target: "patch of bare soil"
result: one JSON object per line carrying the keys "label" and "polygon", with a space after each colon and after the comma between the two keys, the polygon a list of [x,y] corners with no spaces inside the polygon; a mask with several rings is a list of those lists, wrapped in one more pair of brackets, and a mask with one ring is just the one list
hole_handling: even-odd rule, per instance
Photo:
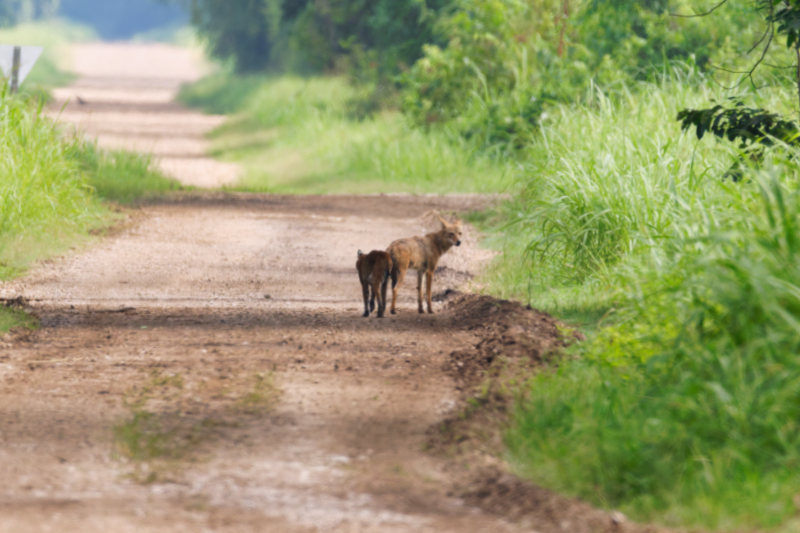
{"label": "patch of bare soil", "polygon": [[[448,417],[428,429],[427,448],[439,456],[452,460],[454,471],[468,467],[467,477],[455,475],[456,492],[463,490],[459,485],[476,481],[472,479],[474,466],[489,465],[493,467],[501,463],[496,459],[503,454],[502,434],[509,410],[517,399],[516,395],[524,391],[526,381],[548,364],[557,365],[565,347],[578,340],[582,340],[582,335],[560,323],[548,314],[513,301],[501,300],[486,295],[462,294],[455,289],[446,305],[449,313],[468,331],[472,332],[474,341],[468,346],[450,351],[441,368],[453,381],[454,387],[459,394],[457,408]],[[447,291],[443,292],[444,299],[448,299]]]}

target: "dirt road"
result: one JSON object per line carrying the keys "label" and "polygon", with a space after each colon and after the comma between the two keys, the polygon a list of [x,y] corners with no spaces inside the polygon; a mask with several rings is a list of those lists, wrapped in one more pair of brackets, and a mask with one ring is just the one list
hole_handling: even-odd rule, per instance
{"label": "dirt road", "polygon": [[74,46],[72,70],[81,77],[69,87],[53,90],[55,101],[49,109],[51,115],[56,116],[64,123],[71,124],[89,137],[98,139],[98,146],[109,149],[122,149],[152,153],[163,173],[188,185],[211,188],[234,183],[242,172],[238,165],[216,161],[206,156],[207,144],[204,136],[225,119],[221,116],[204,115],[173,102],[181,84],[199,79],[205,71],[199,52],[163,44],[123,44],[95,43]]}
{"label": "dirt road", "polygon": [[[38,267],[28,277],[3,287],[2,297],[26,296],[41,317],[43,327],[29,338],[11,340],[0,348],[3,426],[0,476],[4,481],[0,531],[64,531],[80,523],[80,531],[502,531],[502,523],[475,513],[445,495],[449,487],[436,461],[422,452],[426,430],[452,408],[455,399],[452,382],[440,369],[448,353],[474,340],[446,313],[420,316],[414,311],[413,290],[406,290],[400,314],[383,320],[360,317],[359,287],[354,267],[356,249],[385,246],[392,238],[418,233],[424,223],[415,217],[434,207],[453,209],[470,206],[470,199],[314,197],[298,198],[195,199],[145,208],[130,228],[82,253]],[[178,451],[164,459],[129,461],[113,428],[130,424],[139,410],[155,413],[160,427],[152,432]],[[439,291],[465,279],[484,257],[470,234],[463,245],[444,259],[448,270],[436,281]],[[248,396],[258,391],[259,378],[270,382],[255,410],[243,409]]]}
{"label": "dirt road", "polygon": [[[382,319],[360,317],[360,289],[354,267],[357,249],[385,248],[393,239],[422,233],[428,223],[424,215],[432,209],[462,211],[481,207],[487,200],[473,197],[290,197],[207,194],[177,198],[140,209],[127,226],[81,252],[37,266],[25,278],[0,286],[0,298],[25,297],[41,319],[41,329],[30,335],[7,335],[0,344],[0,531],[20,533],[53,531],[112,532],[210,531],[229,532],[491,532],[520,530],[449,495],[450,481],[444,463],[423,452],[426,431],[452,411],[456,399],[453,382],[441,369],[450,352],[474,344],[474,335],[437,303],[434,316],[415,313],[413,279],[406,285],[398,315]],[[165,81],[128,71],[122,73],[137,81],[125,86],[122,75],[92,58],[103,51],[99,45],[78,49],[76,67],[87,76],[69,90],[80,90],[94,110],[86,117],[71,104],[63,117],[82,122],[105,145],[152,138],[156,149],[199,139],[167,115],[186,113],[163,100],[181,69],[165,68]],[[435,293],[465,282],[487,258],[468,229],[463,244],[445,256],[435,282]],[[140,102],[142,116],[130,122],[133,134],[117,132],[120,100],[102,109],[114,90]],[[219,179],[198,175],[196,183],[220,183]],[[152,57],[124,64],[153,66]],[[190,161],[185,151],[175,161]]]}

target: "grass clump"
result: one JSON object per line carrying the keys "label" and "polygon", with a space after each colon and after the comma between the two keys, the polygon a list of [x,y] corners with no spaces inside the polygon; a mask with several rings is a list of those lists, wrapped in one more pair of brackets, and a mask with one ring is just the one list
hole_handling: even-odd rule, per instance
{"label": "grass clump", "polygon": [[10,305],[0,305],[0,334],[5,333],[13,329],[20,328],[30,330],[38,328],[39,322],[35,317],[22,310]]}
{"label": "grass clump", "polygon": [[[163,374],[155,369],[150,375],[150,379],[140,387],[135,387],[128,391],[125,398],[125,403],[132,411],[132,417],[115,425],[112,429],[117,452],[122,456],[137,462],[145,462],[157,460],[171,462],[183,459],[205,440],[206,436],[204,429],[214,426],[214,421],[185,418],[181,416],[180,410],[171,410],[156,411],[147,408],[147,403],[154,399],[173,402],[179,398],[184,385],[183,377],[179,374]],[[136,475],[141,481],[150,482],[157,480],[157,469],[151,470],[148,466],[146,476]],[[159,465],[167,469],[167,465]]]}
{"label": "grass clump", "polygon": [[91,191],[86,179],[71,157],[76,149],[75,141],[63,140],[51,121],[42,116],[41,108],[25,96],[13,97],[3,93],[0,97],[0,129],[4,132],[0,139],[0,261],[4,266],[2,274],[6,276],[16,273],[32,260],[46,254],[45,249],[56,253],[72,245],[78,236],[103,223],[105,215],[104,209],[93,201]]}
{"label": "grass clump", "polygon": [[240,412],[245,414],[256,415],[261,414],[273,408],[279,396],[279,391],[274,382],[274,378],[272,374],[258,373],[254,375],[254,381],[252,389],[249,393],[244,394],[235,401],[235,409]]}
{"label": "grass clump", "polygon": [[13,96],[4,92],[0,94],[0,166],[0,280],[18,276],[35,260],[61,253],[85,240],[90,231],[109,224],[115,218],[98,199],[127,203],[180,188],[176,182],[165,178],[153,170],[149,157],[125,152],[105,152],[98,150],[95,144],[74,136],[64,136],[53,121],[43,115],[41,101],[25,95]]}
{"label": "grass clump", "polygon": [[146,154],[122,151],[107,151],[98,149],[94,142],[84,142],[75,146],[72,156],[86,176],[88,184],[100,199],[125,204],[157,197],[171,191],[188,189],[174,179],[168,178],[155,169],[150,155]]}
{"label": "grass clump", "polygon": [[371,193],[376,192],[493,192],[505,190],[512,185],[518,165],[509,159],[493,157],[479,150],[456,132],[443,128],[428,131],[412,128],[397,111],[383,111],[367,116],[355,111],[354,101],[361,94],[341,77],[317,78],[233,78],[217,75],[183,89],[181,101],[213,111],[235,110],[240,113],[213,133],[212,154],[242,164],[247,173],[236,188],[253,191],[312,193],[349,192]]}

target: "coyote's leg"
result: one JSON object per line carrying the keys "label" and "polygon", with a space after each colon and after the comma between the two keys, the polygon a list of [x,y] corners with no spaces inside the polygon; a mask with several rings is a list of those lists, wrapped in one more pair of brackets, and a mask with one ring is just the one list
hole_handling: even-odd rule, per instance
{"label": "coyote's leg", "polygon": [[423,275],[423,271],[419,270],[417,273],[417,281],[418,303],[418,311],[420,314],[424,313],[423,308],[422,284]]}
{"label": "coyote's leg", "polygon": [[379,308],[378,312],[378,316],[382,318],[384,316],[386,307],[387,289],[388,285],[389,277],[385,277],[380,286]]}
{"label": "coyote's leg", "polygon": [[375,309],[375,300],[377,292],[376,289],[376,283],[373,279],[371,287],[370,288],[370,297],[369,308],[370,312],[374,311]]}
{"label": "coyote's leg", "polygon": [[[430,315],[433,313],[431,301],[433,271],[426,271],[426,288],[427,310]],[[420,313],[421,311],[421,303],[420,305]]]}
{"label": "coyote's leg", "polygon": [[370,312],[369,305],[369,284],[363,281],[362,282],[362,291],[364,303],[364,312],[363,317],[368,317]]}
{"label": "coyote's leg", "polygon": [[375,301],[377,299],[378,316],[380,317],[382,315],[381,310],[381,306],[380,287],[381,283],[380,278],[375,277],[372,281],[371,290],[371,300],[370,307],[372,311],[376,308]]}
{"label": "coyote's leg", "polygon": [[406,275],[407,270],[405,269],[398,268],[392,271],[392,297],[391,314],[396,314],[396,307],[397,293],[403,282]]}

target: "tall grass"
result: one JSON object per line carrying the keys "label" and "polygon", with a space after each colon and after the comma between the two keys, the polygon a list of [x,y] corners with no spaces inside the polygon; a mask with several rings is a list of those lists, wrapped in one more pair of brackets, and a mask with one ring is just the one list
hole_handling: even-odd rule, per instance
{"label": "tall grass", "polygon": [[[637,519],[726,530],[780,525],[796,513],[792,498],[800,487],[795,471],[800,451],[800,430],[795,427],[800,411],[800,375],[796,356],[800,347],[800,273],[797,269],[800,171],[795,154],[781,148],[770,154],[761,171],[751,170],[742,183],[721,180],[736,154],[722,146],[681,133],[674,118],[679,108],[701,106],[721,96],[719,88],[701,79],[671,79],[607,97],[594,94],[584,105],[561,109],[533,151],[526,199],[516,204],[513,249],[524,250],[525,265],[508,253],[493,272],[494,282],[508,283],[517,294],[531,293],[532,303],[552,309],[596,306],[607,324],[576,350],[581,356],[535,378],[515,413],[506,441],[518,471],[545,485],[625,512]],[[780,111],[791,105],[793,94],[777,89],[760,96],[759,105]]]}
{"label": "tall grass", "polygon": [[9,261],[11,255],[23,253],[19,240],[34,239],[46,234],[55,237],[81,231],[98,222],[100,211],[91,199],[91,191],[84,176],[68,154],[75,147],[61,138],[53,123],[41,115],[41,109],[25,98],[0,95],[0,128],[4,134],[0,138],[0,261]]}
{"label": "tall grass", "polygon": [[[621,88],[611,96],[591,90],[579,105],[561,106],[543,123],[541,135],[527,153],[523,191],[505,212],[514,235],[507,244],[512,251],[486,278],[498,292],[531,298],[531,302],[545,308],[553,304],[553,292],[585,287],[595,298],[599,289],[614,292],[620,271],[634,263],[662,264],[675,249],[671,240],[683,231],[677,225],[706,224],[705,216],[718,223],[725,220],[730,191],[736,185],[719,179],[738,154],[706,136],[702,141],[682,131],[674,118],[680,108],[705,106],[709,101],[730,96],[714,84],[696,75],[677,72],[664,81]],[[743,95],[769,108],[783,111],[791,106],[790,92],[778,89],[761,95]],[[562,305],[569,304],[565,298],[555,298]],[[521,257],[529,268],[521,268]]]}
{"label": "tall grass", "polygon": [[686,256],[665,270],[655,270],[641,277],[648,296],[635,302],[627,320],[600,332],[582,351],[583,359],[562,365],[556,374],[537,377],[530,389],[530,397],[515,414],[516,423],[507,440],[523,471],[544,483],[606,505],[618,506],[638,519],[656,519],[672,525],[696,525],[727,530],[745,527],[776,527],[797,513],[793,499],[800,488],[797,466],[800,457],[800,359],[800,273],[798,269],[800,200],[797,190],[800,168],[795,161],[784,161],[731,196],[732,209],[742,198],[748,208],[729,217],[725,227],[699,232],[689,245],[701,243],[704,251]]}
{"label": "tall grass", "polygon": [[181,97],[184,102],[213,111],[236,110],[240,113],[215,133],[214,154],[241,163],[248,172],[239,187],[247,190],[297,192],[492,192],[505,190],[513,184],[518,165],[509,159],[492,157],[479,151],[456,133],[443,129],[427,131],[411,128],[400,114],[394,111],[384,111],[363,119],[358,110],[358,92],[343,78],[264,78],[228,79],[212,77],[184,89]]}

